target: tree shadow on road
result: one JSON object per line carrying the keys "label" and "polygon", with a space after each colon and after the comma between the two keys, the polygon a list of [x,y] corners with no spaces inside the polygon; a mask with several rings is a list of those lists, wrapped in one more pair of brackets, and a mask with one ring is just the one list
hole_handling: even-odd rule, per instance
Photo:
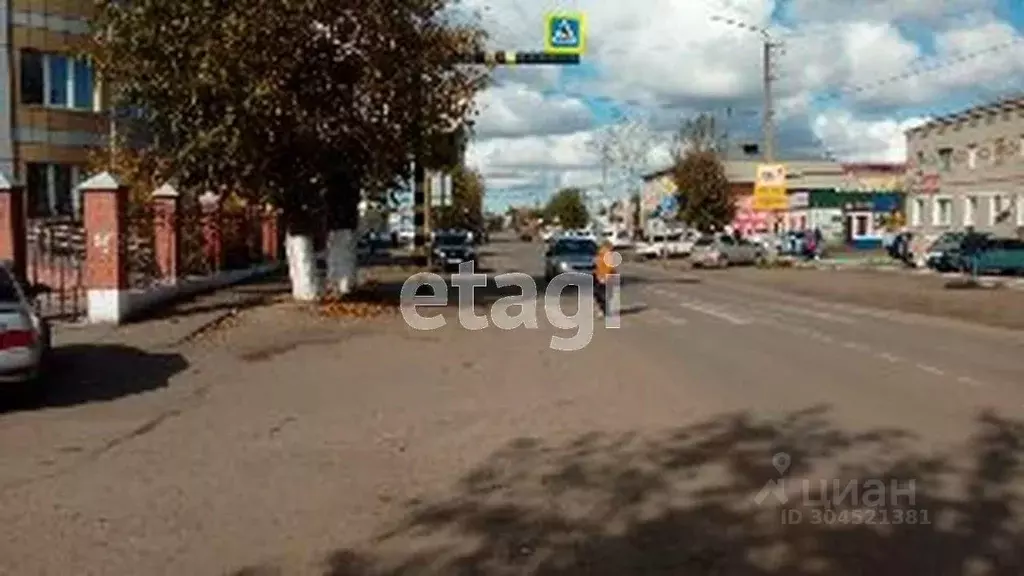
{"label": "tree shadow on road", "polygon": [[[1024,424],[989,413],[980,414],[966,457],[916,452],[912,435],[894,429],[851,434],[835,427],[826,408],[819,406],[769,420],[741,412],[658,435],[592,433],[562,445],[526,438],[513,442],[463,478],[448,496],[411,504],[406,515],[362,549],[337,550],[326,562],[324,576],[530,575],[551,576],[588,574],[593,576],[718,574],[731,576],[900,575],[1022,574],[1023,535],[1020,519]],[[784,505],[770,493],[759,505],[754,500],[769,481],[780,479],[771,456],[783,451],[791,458],[784,485],[790,499]],[[800,477],[835,479],[839,485],[799,484]],[[799,511],[802,521],[788,524],[780,520],[784,509]],[[881,502],[867,494],[876,481],[884,487]],[[859,487],[859,498],[835,496],[849,486]]]}
{"label": "tree shadow on road", "polygon": [[188,368],[188,363],[182,355],[174,353],[154,353],[123,345],[81,344],[55,347],[46,363],[45,374],[38,384],[21,385],[20,393],[0,401],[0,413],[21,410],[33,410],[54,407],[65,407],[88,403],[109,401],[131,395],[166,387],[172,377]]}

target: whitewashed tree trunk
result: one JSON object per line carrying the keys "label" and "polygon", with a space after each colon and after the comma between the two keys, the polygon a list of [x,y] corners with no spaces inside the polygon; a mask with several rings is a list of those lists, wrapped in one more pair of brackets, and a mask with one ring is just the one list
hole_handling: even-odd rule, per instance
{"label": "whitewashed tree trunk", "polygon": [[286,237],[286,253],[293,298],[298,301],[308,302],[317,300],[320,294],[320,290],[313,239],[310,235],[293,234],[289,232]]}
{"label": "whitewashed tree trunk", "polygon": [[338,229],[329,231],[327,239],[327,259],[328,267],[327,276],[332,288],[342,295],[348,294],[358,285],[357,233],[354,229]]}

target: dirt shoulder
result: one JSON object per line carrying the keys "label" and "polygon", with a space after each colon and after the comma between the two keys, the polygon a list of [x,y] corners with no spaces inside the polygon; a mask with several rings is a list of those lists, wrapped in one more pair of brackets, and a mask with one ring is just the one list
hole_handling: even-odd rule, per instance
{"label": "dirt shoulder", "polygon": [[[1010,288],[968,289],[949,287],[954,280],[936,276],[865,270],[767,269],[737,269],[717,274],[721,278],[827,300],[906,312],[951,318],[1004,328],[1024,329],[1024,291]],[[716,270],[705,274],[716,274]]]}

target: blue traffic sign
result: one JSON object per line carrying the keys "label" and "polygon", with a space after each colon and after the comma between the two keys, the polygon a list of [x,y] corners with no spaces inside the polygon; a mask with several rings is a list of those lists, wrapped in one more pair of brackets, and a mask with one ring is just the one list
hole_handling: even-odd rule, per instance
{"label": "blue traffic sign", "polygon": [[582,55],[585,50],[586,25],[584,14],[580,12],[561,12],[549,14],[546,19],[545,34],[545,51],[554,54],[565,54]]}
{"label": "blue traffic sign", "polygon": [[660,214],[673,214],[678,211],[678,200],[674,194],[663,198],[660,203],[658,208]]}

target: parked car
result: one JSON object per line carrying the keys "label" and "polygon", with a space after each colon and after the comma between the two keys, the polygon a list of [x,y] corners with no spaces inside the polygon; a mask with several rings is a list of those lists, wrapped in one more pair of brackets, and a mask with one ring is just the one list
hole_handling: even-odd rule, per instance
{"label": "parked car", "polygon": [[36,308],[35,299],[50,289],[43,285],[29,285],[22,280],[17,279],[10,262],[2,262],[0,266],[0,383],[37,383],[44,370],[51,347],[51,333],[49,325]]}
{"label": "parked car", "polygon": [[954,232],[944,234],[929,247],[925,255],[925,266],[939,272],[967,271],[971,266],[969,259],[971,255],[983,249],[991,235],[987,233],[975,233]]}
{"label": "parked car", "polygon": [[632,246],[632,240],[628,231],[621,229],[614,229],[611,228],[603,230],[602,234],[603,240],[610,240],[614,249],[625,249]]}
{"label": "parked car", "polygon": [[570,273],[592,274],[596,267],[596,257],[598,250],[598,246],[596,242],[586,238],[563,237],[552,242],[545,254],[545,279],[549,281],[559,274]]}
{"label": "parked car", "polygon": [[477,263],[477,257],[470,237],[465,231],[443,231],[435,234],[433,245],[433,253],[437,266],[445,271],[457,269],[461,264],[469,262]]}
{"label": "parked car", "polygon": [[733,265],[747,265],[759,263],[766,257],[766,251],[764,247],[742,238],[738,239],[726,234],[712,236],[706,236],[697,240],[691,255],[692,264],[696,267],[718,267],[723,268]]}
{"label": "parked car", "polygon": [[960,268],[965,271],[975,270],[980,274],[1007,274],[1024,275],[1024,240],[1013,238],[999,238],[987,237],[982,240],[973,255],[969,252],[962,255]]}
{"label": "parked car", "polygon": [[691,238],[683,232],[676,232],[668,235],[655,235],[636,244],[635,253],[639,256],[649,258],[667,257],[672,258],[685,258],[691,254],[696,238]]}

